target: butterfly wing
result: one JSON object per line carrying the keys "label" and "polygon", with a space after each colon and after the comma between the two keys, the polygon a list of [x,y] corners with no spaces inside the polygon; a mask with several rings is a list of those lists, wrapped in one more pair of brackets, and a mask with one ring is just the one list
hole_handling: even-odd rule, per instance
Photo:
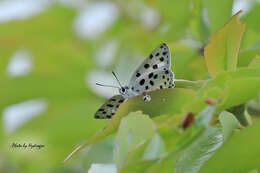
{"label": "butterfly wing", "polygon": [[174,74],[171,70],[164,68],[165,69],[161,69],[149,72],[150,73],[146,73],[136,80],[130,87],[133,91],[139,94],[143,94],[145,92],[152,91],[157,89],[172,88],[174,87]]}
{"label": "butterfly wing", "polygon": [[121,96],[123,95],[115,95],[105,102],[95,114],[94,117],[97,119],[111,119],[116,112],[120,104],[124,102],[125,99]]}
{"label": "butterfly wing", "polygon": [[144,60],[144,61],[137,69],[134,73],[130,81],[130,89],[136,93],[141,94],[145,92],[152,91],[158,89],[170,88],[174,87],[174,74],[171,70],[171,57],[170,52],[168,46],[164,43],[160,45]]}
{"label": "butterfly wing", "polygon": [[132,76],[130,80],[130,81],[129,85],[133,85],[137,80],[145,77],[142,75],[144,75],[159,69],[165,69],[163,68],[170,69],[171,67],[171,55],[168,46],[164,43],[160,45],[143,61],[143,62],[136,70]]}

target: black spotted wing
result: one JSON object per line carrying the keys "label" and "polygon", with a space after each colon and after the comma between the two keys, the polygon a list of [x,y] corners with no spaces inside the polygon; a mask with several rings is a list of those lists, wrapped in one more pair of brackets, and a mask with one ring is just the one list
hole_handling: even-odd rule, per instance
{"label": "black spotted wing", "polygon": [[136,70],[132,76],[129,83],[129,86],[134,84],[135,82],[141,78],[144,78],[144,75],[148,74],[151,72],[165,68],[170,70],[171,68],[171,55],[168,46],[164,43],[160,45],[155,49],[153,51],[143,62]]}
{"label": "black spotted wing", "polygon": [[142,77],[136,80],[136,81],[133,86],[132,84],[130,87],[133,91],[137,93],[142,94],[145,92],[152,91],[158,89],[173,88],[174,86],[174,73],[170,70],[165,68],[163,69],[155,70],[143,75],[142,76]]}
{"label": "black spotted wing", "polygon": [[96,113],[95,112],[94,118],[99,119],[111,119],[113,117],[117,110],[120,104],[124,102],[125,99],[121,96],[123,95],[116,95],[112,97],[105,102]]}
{"label": "black spotted wing", "polygon": [[137,69],[134,73],[130,81],[129,85],[132,90],[137,93],[142,94],[145,92],[152,91],[158,89],[170,88],[174,87],[174,74],[171,69],[171,55],[168,46],[164,43],[163,43],[156,48],[144,61]]}

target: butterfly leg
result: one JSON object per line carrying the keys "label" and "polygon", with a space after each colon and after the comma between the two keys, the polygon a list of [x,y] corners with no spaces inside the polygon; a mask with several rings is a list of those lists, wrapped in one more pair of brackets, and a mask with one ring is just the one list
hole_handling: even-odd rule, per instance
{"label": "butterfly leg", "polygon": [[146,103],[147,102],[151,101],[151,97],[145,93],[143,93],[143,99]]}

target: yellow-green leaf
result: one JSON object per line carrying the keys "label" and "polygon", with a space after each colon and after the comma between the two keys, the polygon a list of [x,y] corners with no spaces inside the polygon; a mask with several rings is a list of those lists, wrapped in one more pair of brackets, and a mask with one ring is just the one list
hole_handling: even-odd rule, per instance
{"label": "yellow-green leaf", "polygon": [[260,68],[260,56],[258,55],[257,54],[251,62],[250,61],[249,67],[256,68]]}
{"label": "yellow-green leaf", "polygon": [[237,66],[237,58],[241,40],[245,25],[240,22],[238,17],[241,12],[241,11],[234,15],[228,23],[222,28],[217,31],[209,38],[210,42],[205,48],[205,52],[204,52],[209,73],[210,73],[212,77],[214,77],[219,73],[223,71],[235,71]]}

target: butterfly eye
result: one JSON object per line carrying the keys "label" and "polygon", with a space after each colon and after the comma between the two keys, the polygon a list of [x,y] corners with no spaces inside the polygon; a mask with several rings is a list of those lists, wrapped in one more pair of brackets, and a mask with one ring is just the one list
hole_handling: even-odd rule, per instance
{"label": "butterfly eye", "polygon": [[125,92],[125,88],[122,88],[122,92]]}

